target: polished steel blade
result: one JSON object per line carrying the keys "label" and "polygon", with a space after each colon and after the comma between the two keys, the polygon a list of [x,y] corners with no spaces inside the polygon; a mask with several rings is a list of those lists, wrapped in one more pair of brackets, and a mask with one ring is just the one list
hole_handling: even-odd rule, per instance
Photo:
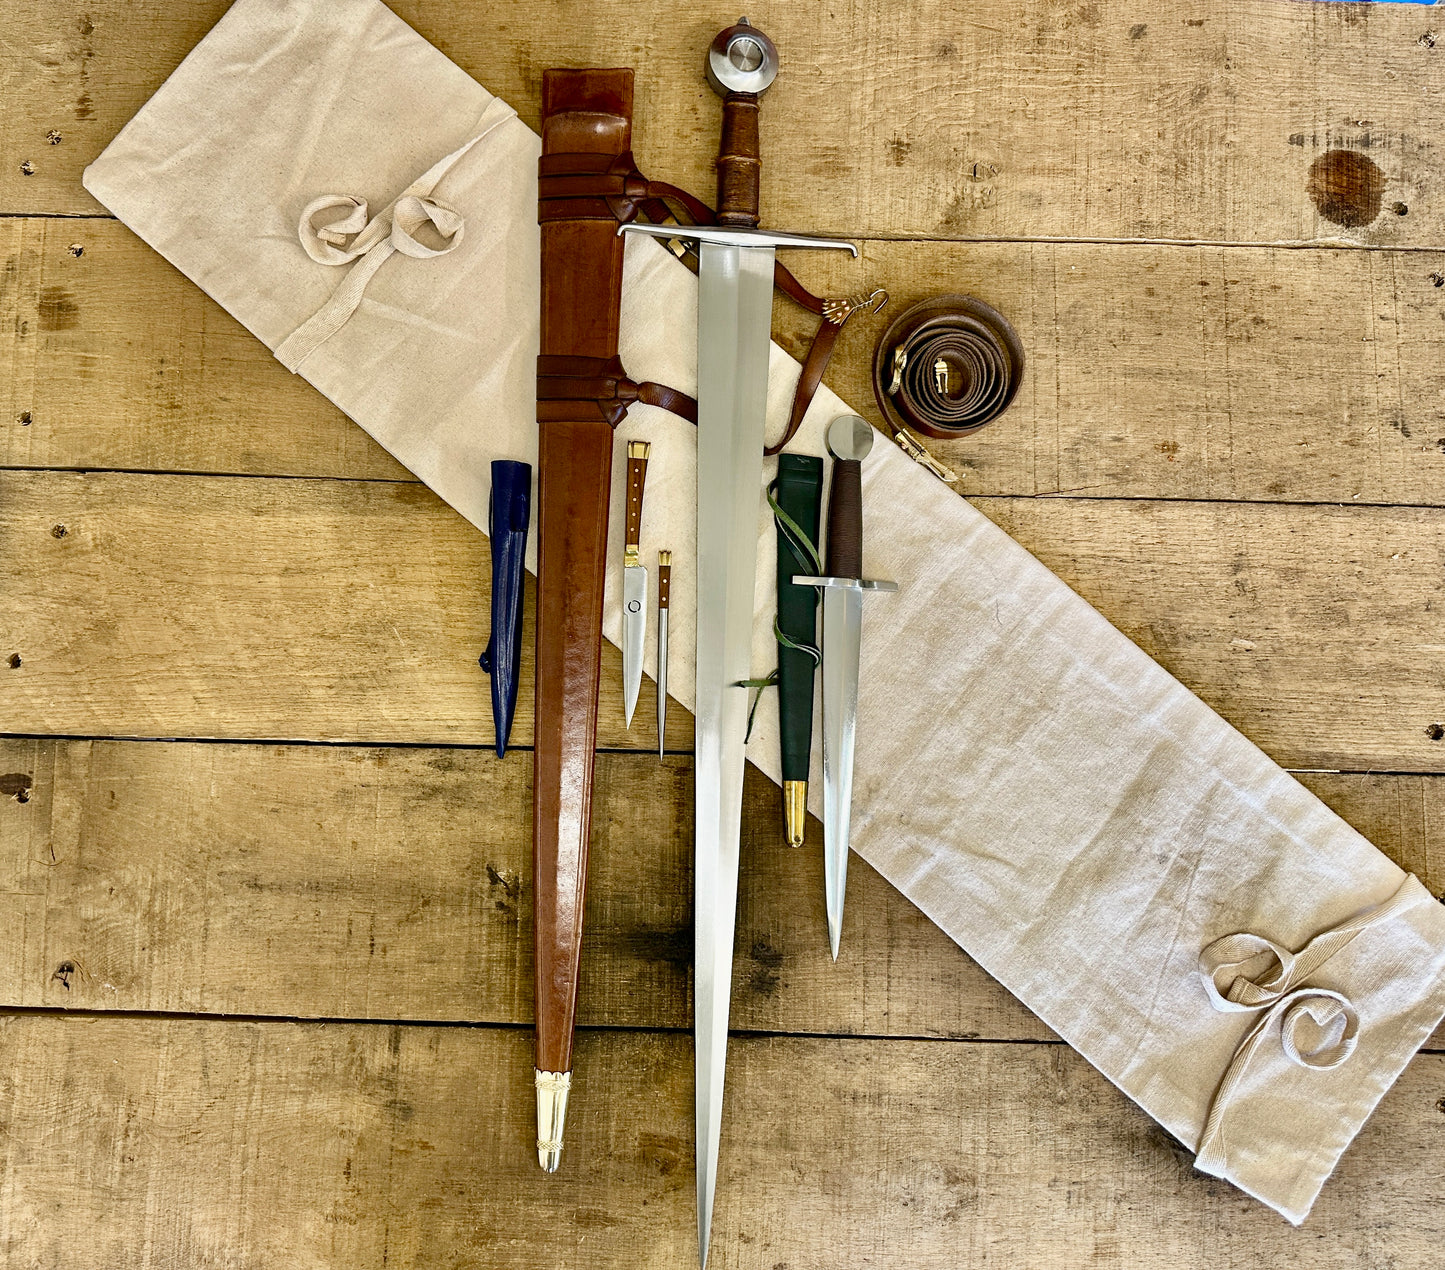
{"label": "polished steel blade", "polygon": [[749,679],[775,255],[771,248],[746,248],[703,241],[699,249],[697,615],[695,781],[695,1104],[699,1252],[705,1264],[715,1190],[723,1096],[739,865],[740,824],[748,691],[740,682]]}
{"label": "polished steel blade", "polygon": [[661,608],[658,614],[658,660],[656,681],[657,691],[657,701],[656,705],[659,758],[663,757],[665,750],[667,695],[669,619],[669,609]]}
{"label": "polished steel blade", "polygon": [[641,565],[623,568],[623,665],[625,714],[626,726],[630,727],[637,702],[641,683],[646,620],[647,580],[647,569]]}
{"label": "polished steel blade", "polygon": [[861,590],[852,586],[830,586],[822,589],[822,754],[823,758],[825,890],[829,939],[833,960],[838,958],[845,898],[849,845],[863,595]]}

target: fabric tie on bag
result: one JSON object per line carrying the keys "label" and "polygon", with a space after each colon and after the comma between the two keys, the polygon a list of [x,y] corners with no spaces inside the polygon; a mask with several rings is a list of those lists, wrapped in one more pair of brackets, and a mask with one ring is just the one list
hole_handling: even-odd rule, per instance
{"label": "fabric tie on bag", "polygon": [[[1317,935],[1296,954],[1254,933],[1233,933],[1211,943],[1200,953],[1199,970],[1212,1005],[1220,1012],[1265,1012],[1237,1046],[1211,1104],[1197,1150],[1195,1167],[1214,1176],[1226,1176],[1228,1162],[1222,1123],[1250,1064],[1278,1020],[1281,1051],[1288,1061],[1305,1069],[1328,1070],[1340,1066],[1352,1056],[1358,1040],[1359,1018],[1352,1001],[1342,992],[1308,985],[1304,982],[1364,930],[1381,923],[1413,905],[1434,899],[1416,876],[1409,874],[1393,896],[1382,904]],[[1301,1044],[1301,1028],[1308,1021],[1317,1030],[1313,1045]]]}
{"label": "fabric tie on bag", "polygon": [[[275,349],[275,357],[294,374],[311,353],[340,329],[357,310],[367,285],[386,261],[398,253],[418,260],[447,255],[462,242],[466,223],[463,214],[430,196],[447,172],[497,125],[514,116],[512,110],[495,98],[483,113],[476,134],[414,181],[392,204],[369,221],[367,200],[352,195],[324,194],[309,203],[300,215],[297,237],[309,257],[321,265],[338,266],[356,262],[328,301]],[[441,240],[441,246],[428,247],[417,236],[429,223]],[[323,212],[347,208],[343,217],[318,226],[315,221]]]}

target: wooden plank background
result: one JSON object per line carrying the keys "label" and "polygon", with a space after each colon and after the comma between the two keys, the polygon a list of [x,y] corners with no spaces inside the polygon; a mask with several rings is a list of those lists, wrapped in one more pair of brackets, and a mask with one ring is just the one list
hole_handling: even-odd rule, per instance
{"label": "wooden plank background", "polygon": [[[524,679],[514,753],[497,762],[477,656],[487,628],[487,542],[84,193],[78,174],[225,10],[225,0],[0,3],[0,591],[0,1256],[17,1268],[691,1266],[690,719],[671,710],[668,758],[650,756],[651,702],[623,729],[616,653],[606,657],[577,1089],[562,1173],[544,1179],[530,1153],[529,677]],[[827,288],[888,287],[895,309],[941,290],[978,294],[1010,316],[1029,350],[1026,380],[1010,413],[975,439],[939,447],[979,506],[1271,755],[1300,778],[1437,894],[1445,892],[1445,606],[1445,194],[1445,35],[1426,8],[1335,3],[929,0],[917,6],[776,4],[750,15],[780,43],[786,68],[763,111],[764,203],[770,221],[858,237],[863,262],[808,261],[809,279]],[[1210,1177],[863,863],[855,860],[842,960],[826,956],[818,849],[780,846],[776,791],[754,772],[748,780],[729,1090],[713,1262],[717,1266],[1435,1266],[1441,1241],[1445,1037],[1411,1063],[1299,1231]],[[556,64],[638,66],[637,155],[650,174],[708,192],[719,108],[697,73],[700,49],[731,12],[659,3],[432,5],[406,0],[397,12],[535,124],[542,68]],[[1311,169],[1342,147],[1378,165],[1376,214],[1326,217],[1311,194]],[[844,337],[829,382],[871,417],[871,329],[860,318]],[[780,306],[776,338],[796,352],[804,328]]]}

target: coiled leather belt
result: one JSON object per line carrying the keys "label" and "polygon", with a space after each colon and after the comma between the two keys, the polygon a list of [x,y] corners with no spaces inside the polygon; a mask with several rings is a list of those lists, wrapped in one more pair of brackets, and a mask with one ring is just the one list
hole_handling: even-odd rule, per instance
{"label": "coiled leather belt", "polygon": [[873,366],[874,391],[882,413],[896,427],[906,427],[935,438],[956,438],[971,434],[998,417],[1013,400],[1021,380],[1024,361],[1022,345],[1006,318],[974,296],[946,295],[919,302],[898,317],[885,332],[876,347]]}

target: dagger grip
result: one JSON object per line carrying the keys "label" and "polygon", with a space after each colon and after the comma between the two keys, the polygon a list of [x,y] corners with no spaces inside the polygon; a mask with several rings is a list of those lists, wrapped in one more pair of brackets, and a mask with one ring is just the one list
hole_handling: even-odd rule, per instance
{"label": "dagger grip", "polygon": [[729,227],[756,228],[759,222],[760,155],[759,132],[759,101],[757,93],[730,91],[724,95],[722,132],[719,156],[716,162],[718,177],[718,201],[717,224]]}
{"label": "dagger grip", "polygon": [[848,459],[834,459],[827,523],[827,570],[829,577],[862,578],[862,526],[861,461]]}

